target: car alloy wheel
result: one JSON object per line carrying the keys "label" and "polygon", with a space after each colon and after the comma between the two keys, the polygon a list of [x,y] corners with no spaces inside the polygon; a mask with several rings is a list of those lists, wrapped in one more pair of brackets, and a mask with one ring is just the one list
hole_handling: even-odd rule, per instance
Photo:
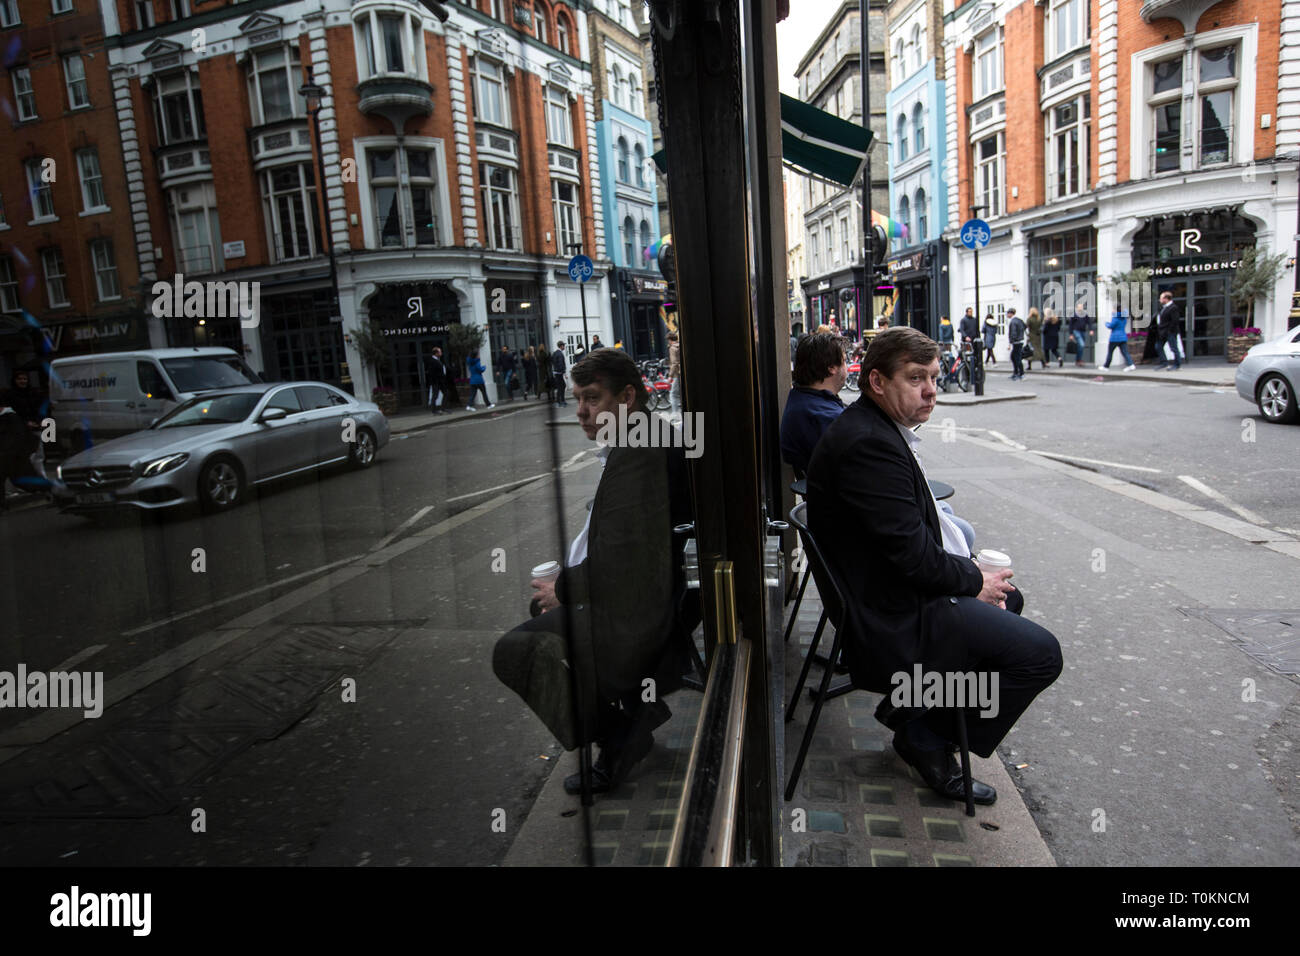
{"label": "car alloy wheel", "polygon": [[350,450],[351,463],[358,468],[365,468],[372,464],[376,455],[376,442],[372,433],[367,428],[360,428]]}
{"label": "car alloy wheel", "polygon": [[1265,418],[1271,422],[1284,422],[1294,418],[1296,411],[1295,395],[1288,382],[1279,375],[1268,375],[1259,386],[1258,397],[1258,405]]}
{"label": "car alloy wheel", "polygon": [[204,507],[210,510],[226,510],[235,506],[242,500],[243,481],[237,466],[228,459],[218,459],[207,464],[202,471],[199,484],[201,501]]}

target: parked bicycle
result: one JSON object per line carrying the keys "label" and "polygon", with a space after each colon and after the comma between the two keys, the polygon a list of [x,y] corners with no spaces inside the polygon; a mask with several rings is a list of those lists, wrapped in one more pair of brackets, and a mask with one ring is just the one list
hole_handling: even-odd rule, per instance
{"label": "parked bicycle", "polygon": [[952,384],[956,384],[963,393],[969,390],[971,384],[973,367],[971,349],[969,345],[964,345],[960,352],[949,350],[941,356],[941,371],[938,382],[938,387],[946,393]]}

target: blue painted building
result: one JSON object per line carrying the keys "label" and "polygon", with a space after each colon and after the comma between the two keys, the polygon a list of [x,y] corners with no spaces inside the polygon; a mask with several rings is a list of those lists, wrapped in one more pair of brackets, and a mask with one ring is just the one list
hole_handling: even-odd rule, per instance
{"label": "blue painted building", "polygon": [[934,21],[939,12],[936,0],[894,0],[887,9],[890,88],[885,99],[888,125],[890,217],[905,227],[905,237],[892,240],[887,264],[893,288],[892,324],[907,324],[937,336],[939,316],[947,310],[947,247],[940,239],[949,214],[945,171],[946,152],[945,86],[940,58],[942,36]]}
{"label": "blue painted building", "polygon": [[657,186],[652,157],[652,131],[648,116],[642,45],[621,4],[596,4],[589,18],[592,32],[593,77],[596,95],[596,143],[601,183],[601,207],[606,247],[603,252],[613,265],[611,300],[614,341],[623,341],[626,351],[635,358],[667,356],[666,330],[659,316],[667,286],[654,260],[646,257],[645,250],[659,239]]}

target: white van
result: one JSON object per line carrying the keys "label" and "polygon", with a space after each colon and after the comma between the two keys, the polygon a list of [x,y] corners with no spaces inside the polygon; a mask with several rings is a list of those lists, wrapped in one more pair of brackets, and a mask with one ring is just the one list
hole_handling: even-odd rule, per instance
{"label": "white van", "polygon": [[60,442],[77,451],[104,440],[140,430],[171,408],[202,390],[255,383],[261,381],[236,352],[227,348],[201,348],[195,347],[107,353],[56,359],[51,363],[50,408]]}

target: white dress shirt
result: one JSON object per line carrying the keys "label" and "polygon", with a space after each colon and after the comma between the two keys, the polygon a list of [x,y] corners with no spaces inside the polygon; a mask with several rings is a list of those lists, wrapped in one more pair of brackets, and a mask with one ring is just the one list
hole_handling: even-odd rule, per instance
{"label": "white dress shirt", "polygon": [[[573,539],[568,552],[567,567],[575,567],[587,559],[588,536],[593,508],[588,510],[586,520],[583,527],[577,536]],[[603,478],[603,470],[613,446],[605,445],[598,445],[594,452],[601,465]]]}
{"label": "white dress shirt", "polygon": [[[929,492],[941,525],[943,549],[951,554],[969,559],[971,555],[964,534],[940,506],[930,490]],[[908,445],[925,477],[925,470],[916,449],[922,439],[914,431],[894,422]]]}

